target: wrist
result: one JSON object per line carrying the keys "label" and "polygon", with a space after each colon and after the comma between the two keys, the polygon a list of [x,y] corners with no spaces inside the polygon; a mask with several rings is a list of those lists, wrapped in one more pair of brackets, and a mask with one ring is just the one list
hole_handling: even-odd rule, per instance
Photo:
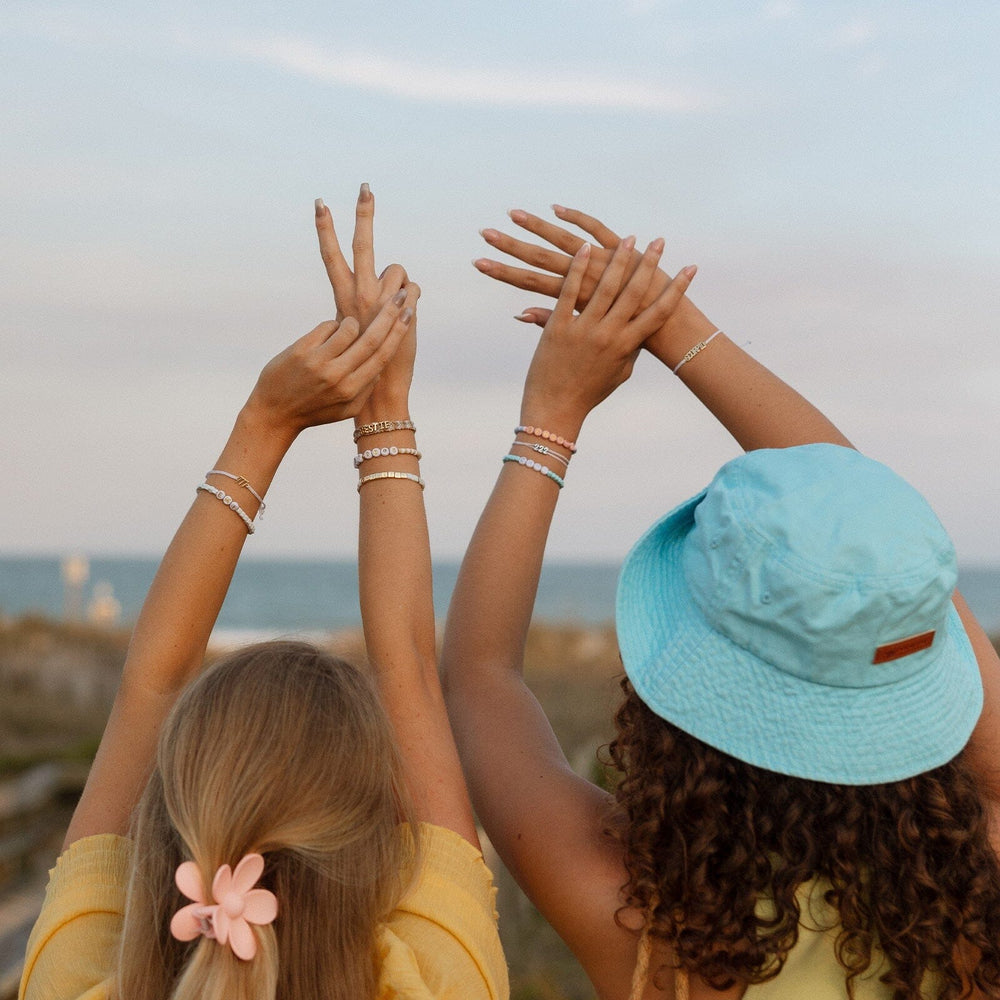
{"label": "wrist", "polygon": [[650,336],[643,345],[648,350],[665,365],[672,369],[690,348],[709,337],[717,328],[694,303],[686,297],[681,300],[676,309],[659,330]]}
{"label": "wrist", "polygon": [[387,420],[410,420],[409,395],[408,390],[380,392],[377,387],[354,419],[356,426]]}
{"label": "wrist", "polygon": [[522,404],[518,423],[522,426],[530,426],[547,431],[568,441],[576,442],[588,412],[578,407],[554,404],[550,401],[534,401],[526,397]]}
{"label": "wrist", "polygon": [[302,428],[277,415],[261,406],[251,397],[240,410],[234,424],[233,434],[254,443],[255,447],[263,453],[280,460],[291,446]]}

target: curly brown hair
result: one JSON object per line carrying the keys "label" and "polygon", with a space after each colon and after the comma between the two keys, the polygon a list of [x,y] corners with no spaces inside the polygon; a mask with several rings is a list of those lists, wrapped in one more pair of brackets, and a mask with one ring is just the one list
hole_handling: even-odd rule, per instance
{"label": "curly brown hair", "polygon": [[[957,1000],[979,990],[985,997],[1000,997],[1000,866],[988,840],[988,815],[975,781],[959,756],[943,766],[903,781],[871,786],[836,785],[785,776],[746,764],[705,744],[652,713],[625,679],[621,682],[626,697],[616,715],[617,735],[608,748],[611,760],[621,774],[610,833],[622,843],[628,880],[624,888],[627,905],[646,914],[648,935],[670,946],[679,965],[721,990],[738,983],[761,983],[777,976],[798,937],[800,905],[796,890],[814,877],[829,881],[825,899],[840,919],[835,953],[845,972],[848,995],[853,997],[853,980],[885,955],[890,969],[880,977],[896,1000],[922,1000],[921,984],[928,970],[940,978],[939,1000]],[[767,913],[757,906],[762,897],[774,901]]]}

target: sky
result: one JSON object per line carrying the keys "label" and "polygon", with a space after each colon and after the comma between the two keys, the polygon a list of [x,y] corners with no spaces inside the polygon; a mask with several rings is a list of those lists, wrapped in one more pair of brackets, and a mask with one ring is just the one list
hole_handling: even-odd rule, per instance
{"label": "sky", "polygon": [[[546,214],[552,201],[584,209],[643,241],[666,237],[666,267],[700,266],[690,295],[724,331],[827,412],[862,450],[894,467],[927,495],[967,564],[1000,564],[1000,341],[996,335],[1000,254],[1000,4],[770,0],[684,4],[670,0],[550,0],[542,3],[316,1],[7,3],[0,14],[0,472],[0,554],[160,554],[265,362],[334,311],[313,233],[312,200],[321,196],[348,230],[359,183],[368,181],[377,197],[376,263],[400,260],[423,289],[413,399],[433,548],[438,557],[460,557],[507,450],[536,333],[511,317],[541,299],[493,283],[470,264],[486,251],[480,227],[513,228],[504,213],[515,206]],[[739,448],[667,370],[644,356],[630,381],[588,418],[559,507],[548,550],[555,558],[618,560],[649,522],[702,487]],[[357,497],[349,426],[312,429],[297,442],[270,489],[267,517],[246,550],[254,556],[350,557],[356,544]]]}

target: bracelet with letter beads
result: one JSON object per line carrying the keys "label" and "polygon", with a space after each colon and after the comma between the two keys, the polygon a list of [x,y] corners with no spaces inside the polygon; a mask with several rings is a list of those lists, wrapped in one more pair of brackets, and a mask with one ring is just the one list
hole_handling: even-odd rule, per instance
{"label": "bracelet with letter beads", "polygon": [[570,461],[553,450],[544,445],[514,440],[512,447],[522,447],[529,448],[539,454],[544,455],[553,459],[568,467]]}
{"label": "bracelet with letter beads", "polygon": [[672,370],[672,373],[677,374],[680,368],[707,347],[715,337],[719,335],[722,331],[717,329],[712,335],[697,344],[689,350]]}
{"label": "bracelet with letter beads", "polygon": [[357,484],[357,489],[360,494],[363,485],[376,480],[389,479],[410,480],[418,485],[422,491],[425,487],[425,483],[424,479],[417,475],[405,472],[389,471],[384,471],[370,474],[362,477]]}
{"label": "bracelet with letter beads", "polygon": [[248,534],[254,534],[255,528],[253,521],[242,508],[237,501],[223,491],[206,482],[197,487],[195,491],[204,491],[209,493],[216,497],[224,504],[236,513],[244,523]]}
{"label": "bracelet with letter beads", "polygon": [[421,452],[414,448],[400,448],[394,446],[371,449],[367,449],[363,452],[359,453],[354,456],[354,467],[359,468],[363,462],[374,458],[401,455],[412,455],[419,461],[422,457]]}
{"label": "bracelet with letter beads", "polygon": [[262,496],[255,490],[245,478],[222,470],[213,469],[205,474],[206,478],[211,475],[217,475],[229,478],[237,482],[237,484],[245,488],[257,499],[259,506],[257,515],[262,521],[266,507]]}
{"label": "bracelet with letter beads", "polygon": [[527,425],[515,426],[515,433],[524,433],[533,436],[542,438],[564,447],[573,454],[577,451],[577,447],[576,443],[554,433],[535,426]]}
{"label": "bracelet with letter beads", "polygon": [[356,443],[361,437],[382,433],[394,431],[407,430],[416,431],[415,425],[412,421],[408,420],[386,420],[362,425],[356,428],[353,433],[353,439]]}
{"label": "bracelet with letter beads", "polygon": [[557,485],[560,490],[565,486],[565,480],[556,473],[540,463],[528,458],[511,454],[506,454],[502,460],[505,463],[514,462],[526,468],[537,471],[553,481]]}

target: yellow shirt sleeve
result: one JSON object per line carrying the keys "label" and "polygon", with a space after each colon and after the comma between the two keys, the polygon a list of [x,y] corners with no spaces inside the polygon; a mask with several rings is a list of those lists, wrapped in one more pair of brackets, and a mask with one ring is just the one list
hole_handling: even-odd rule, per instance
{"label": "yellow shirt sleeve", "polygon": [[[421,869],[414,883],[381,930],[379,946],[382,961],[379,1000],[508,1000],[509,988],[506,965],[497,933],[496,893],[491,874],[479,851],[457,834],[442,827],[421,826]],[[110,834],[81,839],[62,854],[51,874],[42,910],[29,939],[18,1000],[108,1000],[122,927],[131,849],[130,841]]]}
{"label": "yellow shirt sleeve", "polygon": [[114,968],[123,920],[131,847],[129,840],[111,834],[82,838],[63,853],[51,871],[42,910],[29,938],[18,1000],[105,1000]]}
{"label": "yellow shirt sleeve", "polygon": [[508,1000],[509,993],[507,968],[497,932],[496,889],[481,853],[458,834],[443,828],[424,824],[420,826],[422,866],[414,884],[387,921],[381,936],[382,966],[380,1000]]}

